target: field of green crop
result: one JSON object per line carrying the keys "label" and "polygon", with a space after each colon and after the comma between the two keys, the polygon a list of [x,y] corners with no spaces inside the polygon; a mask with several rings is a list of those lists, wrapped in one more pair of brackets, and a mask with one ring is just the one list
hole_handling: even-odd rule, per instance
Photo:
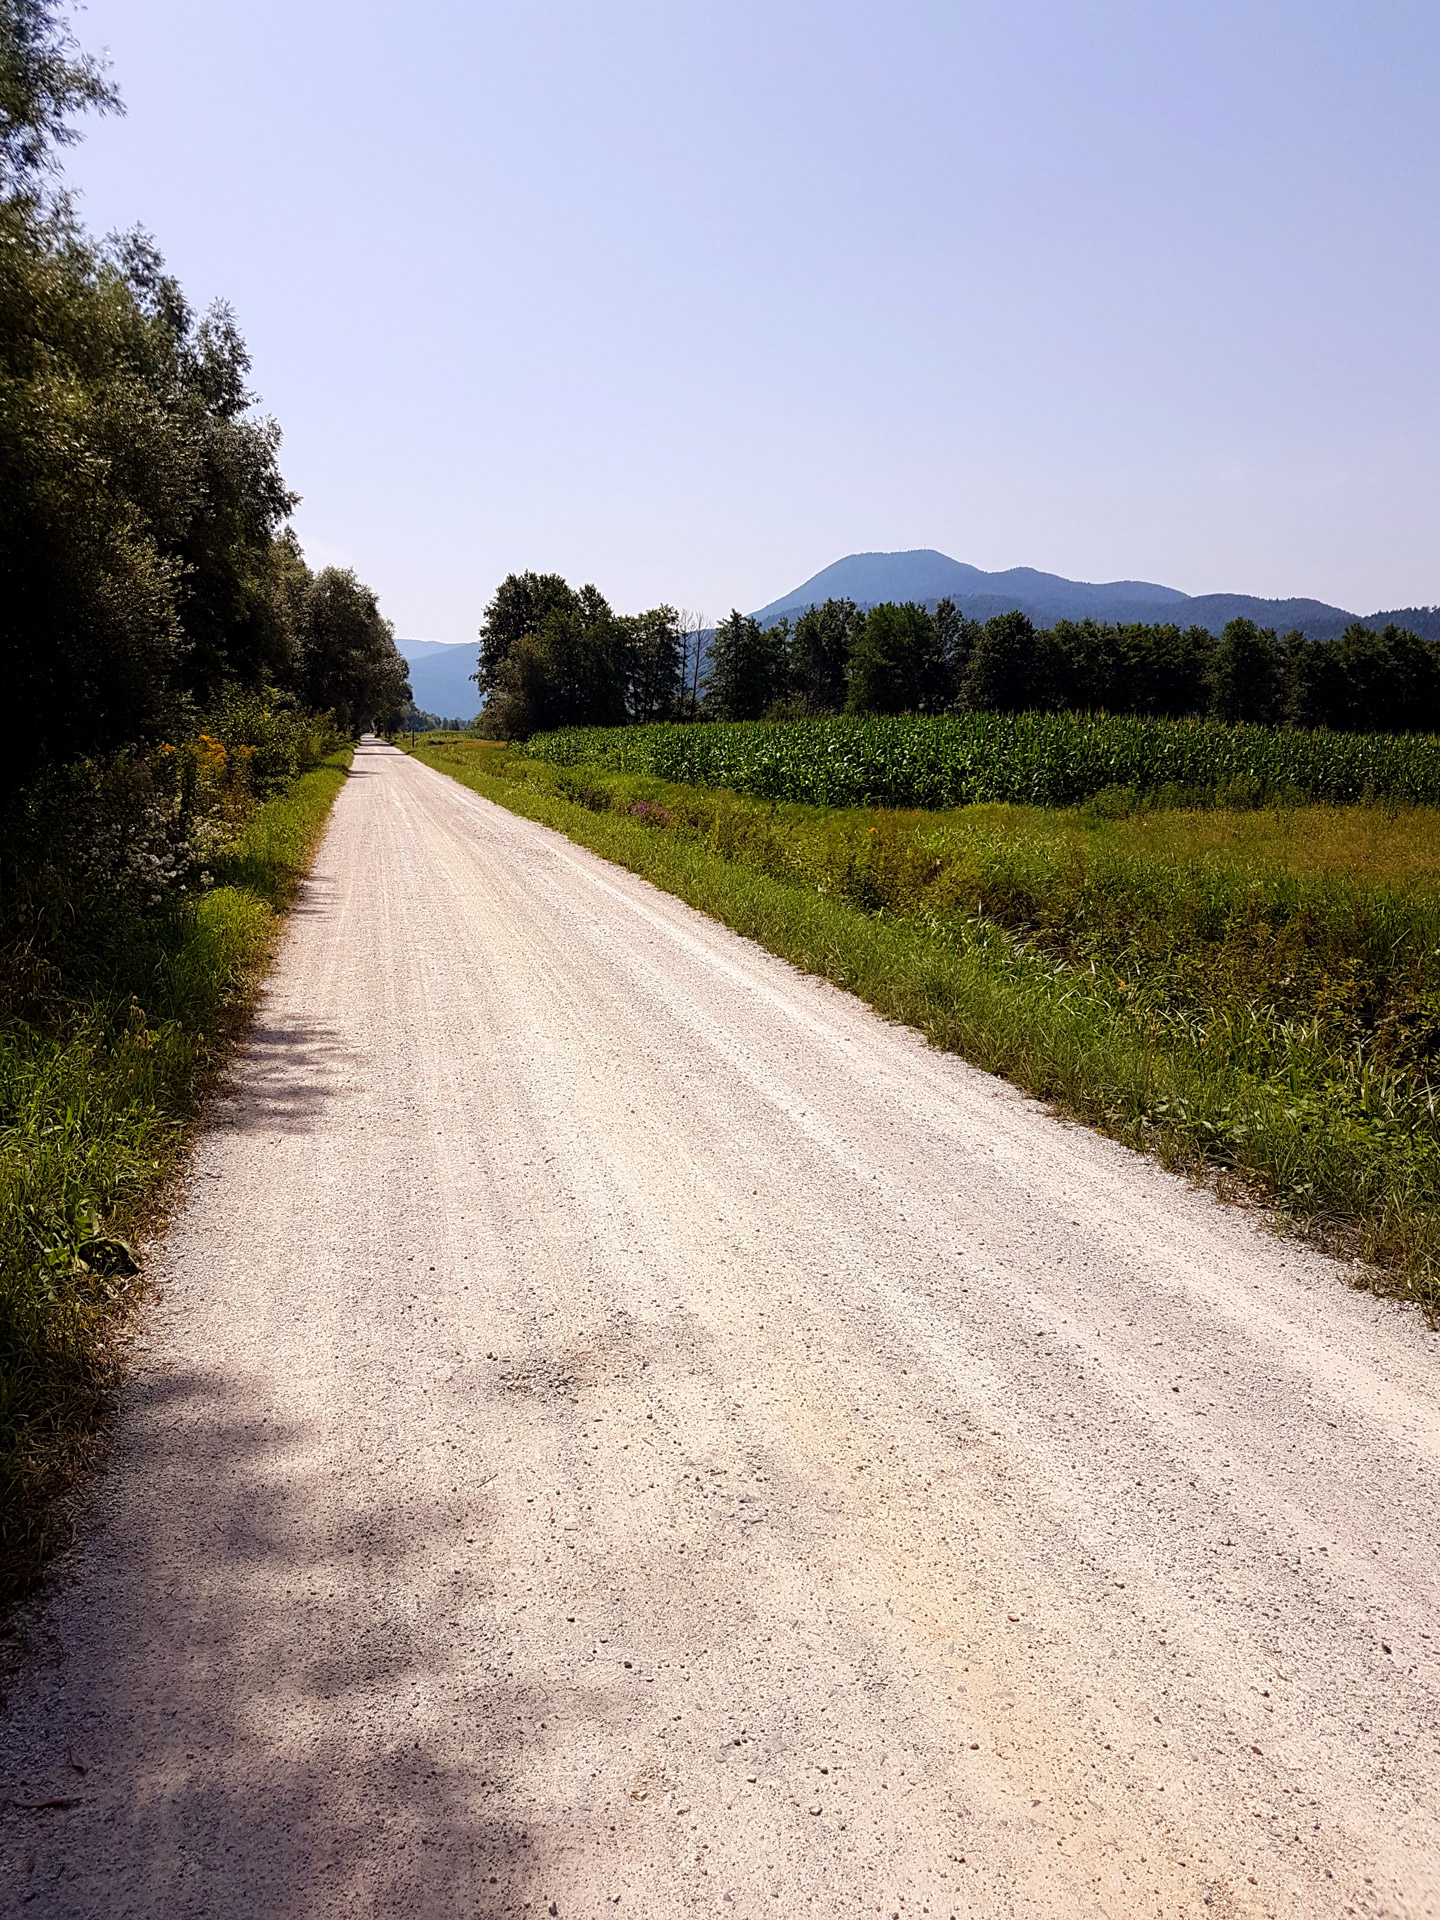
{"label": "field of green crop", "polygon": [[1126,717],[976,713],[936,719],[907,718],[579,729],[534,736],[519,752],[556,765],[587,765],[764,799],[825,805],[945,809],[992,801],[1067,807],[1113,788],[1171,803],[1206,801],[1230,807],[1263,804],[1276,798],[1336,805],[1376,799],[1440,805],[1440,739],[1428,736],[1351,735]]}
{"label": "field of green crop", "polygon": [[565,766],[451,736],[422,744],[421,758],[505,806],[554,826],[955,1051],[1169,1164],[1239,1181],[1291,1221],[1373,1261],[1370,1281],[1440,1309],[1440,810],[1399,804],[1190,809],[1137,804],[1112,787],[1072,809],[990,803],[946,811],[840,808],[774,801],[587,764]]}

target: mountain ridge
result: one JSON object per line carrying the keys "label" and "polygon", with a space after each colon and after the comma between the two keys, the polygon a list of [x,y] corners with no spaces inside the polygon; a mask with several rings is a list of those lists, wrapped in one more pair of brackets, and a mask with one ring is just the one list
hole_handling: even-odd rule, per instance
{"label": "mountain ridge", "polygon": [[[1254,595],[1219,593],[1193,596],[1157,583],[1128,579],[1092,584],[1022,566],[991,574],[930,548],[888,553],[872,552],[847,555],[755,613],[762,624],[790,618],[828,598],[850,598],[863,608],[884,600],[932,602],[950,596],[967,617],[981,619],[1018,609],[1043,627],[1059,619],[1128,623],[1198,625],[1218,634],[1229,620],[1242,616],[1281,630],[1297,628],[1312,638],[1334,638],[1362,616],[1311,598],[1268,599]],[[1383,623],[1389,615],[1363,616],[1364,624]],[[1429,619],[1434,609],[1407,609]]]}

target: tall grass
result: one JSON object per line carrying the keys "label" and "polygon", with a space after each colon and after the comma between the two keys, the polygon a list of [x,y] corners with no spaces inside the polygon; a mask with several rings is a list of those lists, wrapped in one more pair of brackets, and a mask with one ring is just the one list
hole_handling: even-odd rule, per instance
{"label": "tall grass", "polygon": [[943,814],[777,805],[587,766],[566,768],[458,743],[429,742],[420,757],[515,811],[547,822],[933,1039],[1171,1165],[1238,1177],[1297,1221],[1331,1234],[1376,1264],[1370,1278],[1435,1310],[1440,1304],[1440,1138],[1433,1091],[1440,1076],[1440,815],[1429,810],[1277,808],[1264,813],[981,807]]}
{"label": "tall grass", "polygon": [[575,729],[534,736],[520,752],[554,764],[594,766],[767,799],[834,806],[874,805],[935,810],[995,801],[1067,807],[1109,789],[1250,806],[1278,796],[1332,805],[1381,798],[1440,805],[1440,739],[1429,736],[1354,735],[1117,716],[978,713],[933,719],[911,717]]}
{"label": "tall grass", "polygon": [[130,946],[111,956],[104,980],[88,993],[0,1033],[0,1596],[15,1593],[33,1577],[61,1524],[58,1501],[94,1452],[114,1371],[113,1336],[133,1281],[123,1242],[140,1227],[183,1149],[198,1097],[236,1028],[345,775],[349,752],[335,755],[260,807],[233,845],[214,860],[214,889],[134,931]]}

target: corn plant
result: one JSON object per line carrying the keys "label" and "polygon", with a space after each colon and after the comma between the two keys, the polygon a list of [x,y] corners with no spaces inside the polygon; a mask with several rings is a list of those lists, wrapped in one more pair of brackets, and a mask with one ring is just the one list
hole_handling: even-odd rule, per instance
{"label": "corn plant", "polygon": [[934,719],[912,717],[573,729],[534,736],[519,752],[561,766],[589,765],[697,787],[722,787],[756,798],[834,806],[868,805],[939,809],[996,801],[1053,806],[1077,804],[1113,789],[1185,802],[1257,805],[1278,799],[1340,805],[1375,799],[1440,805],[1440,740],[1433,736],[1355,735],[1118,716],[973,713]]}

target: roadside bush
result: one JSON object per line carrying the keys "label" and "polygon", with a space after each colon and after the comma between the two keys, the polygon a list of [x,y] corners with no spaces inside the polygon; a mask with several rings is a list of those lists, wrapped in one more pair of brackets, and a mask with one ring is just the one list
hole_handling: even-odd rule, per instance
{"label": "roadside bush", "polygon": [[[40,867],[26,894],[7,894],[12,930],[0,1040],[0,1601],[33,1578],[52,1540],[54,1505],[93,1457],[116,1369],[108,1342],[134,1274],[122,1240],[143,1224],[149,1199],[176,1163],[201,1087],[225,1049],[344,774],[339,753],[257,807],[248,791],[245,752],[203,735],[179,750],[65,771],[31,821]],[[214,829],[213,870],[197,869],[196,828]],[[83,881],[87,892],[78,904],[65,891]],[[27,946],[23,910],[37,909]]]}
{"label": "roadside bush", "polygon": [[236,845],[259,805],[290,787],[340,745],[331,720],[307,715],[282,698],[233,689],[212,708],[205,727],[188,739],[52,768],[12,797],[0,821],[0,1026],[17,1018],[38,1019],[76,994],[105,989],[118,977],[145,979],[146,954],[162,936],[165,915],[211,886],[217,861]]}
{"label": "roadside bush", "polygon": [[306,712],[288,694],[231,686],[210,706],[205,715],[206,730],[232,752],[241,751],[248,755],[250,790],[257,801],[287,787],[345,744],[346,734],[332,715]]}

